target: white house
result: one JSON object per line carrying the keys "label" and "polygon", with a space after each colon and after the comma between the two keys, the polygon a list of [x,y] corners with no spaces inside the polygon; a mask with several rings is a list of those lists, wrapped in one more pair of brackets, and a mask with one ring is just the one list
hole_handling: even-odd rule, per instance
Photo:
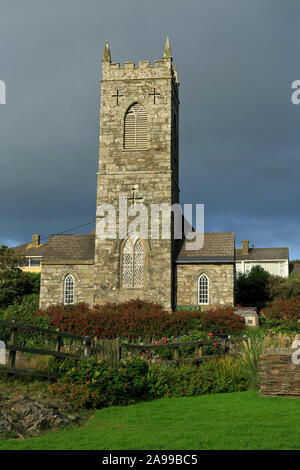
{"label": "white house", "polygon": [[236,273],[246,273],[250,271],[253,266],[259,265],[271,274],[284,277],[288,277],[289,273],[289,250],[287,247],[261,248],[249,248],[249,240],[243,240],[243,245],[241,249],[236,249]]}

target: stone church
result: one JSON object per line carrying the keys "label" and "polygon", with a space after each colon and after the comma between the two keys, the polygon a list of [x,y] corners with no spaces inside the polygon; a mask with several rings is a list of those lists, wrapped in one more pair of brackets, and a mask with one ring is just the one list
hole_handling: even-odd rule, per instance
{"label": "stone church", "polygon": [[[138,232],[114,239],[100,237],[99,213],[98,208],[103,204],[110,204],[118,209],[120,196],[124,196],[129,205],[150,207],[151,204],[180,204],[178,135],[179,131],[179,87],[176,66],[173,62],[168,38],[162,59],[154,61],[153,65],[146,61],[140,61],[137,67],[134,62],[125,62],[123,66],[112,61],[109,46],[106,42],[102,64],[100,127],[99,166],[97,188],[96,230],[91,234],[51,235],[43,252],[41,278],[40,306],[44,308],[52,304],[69,304],[83,302],[93,305],[139,298],[163,304],[169,310],[181,307],[196,306],[205,310],[215,304],[234,304],[235,239],[234,233],[205,233],[203,247],[198,250],[187,249],[187,241],[174,239],[171,218],[169,227],[170,235],[169,239],[142,237]],[[119,220],[117,216],[116,221],[118,230]]]}

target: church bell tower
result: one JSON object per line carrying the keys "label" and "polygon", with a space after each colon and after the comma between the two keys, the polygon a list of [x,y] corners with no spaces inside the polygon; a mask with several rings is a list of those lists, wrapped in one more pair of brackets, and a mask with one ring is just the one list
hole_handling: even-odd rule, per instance
{"label": "church bell tower", "polygon": [[[152,205],[173,204],[179,203],[179,163],[178,140],[179,107],[177,71],[172,59],[169,40],[167,39],[162,59],[154,61],[153,65],[146,61],[140,61],[138,65],[133,62],[125,62],[123,66],[112,61],[108,43],[106,43],[102,63],[100,126],[99,165],[97,188],[97,204],[95,253],[94,304],[103,304],[107,302],[120,302],[136,298],[163,304],[168,310],[174,306],[174,267],[175,247],[171,220],[168,227],[169,236],[163,238],[160,226],[159,237],[153,235],[151,228]],[[137,214],[142,207],[148,214],[148,225],[144,231],[130,230],[131,213]],[[116,236],[103,237],[103,225],[105,221],[111,223]],[[120,200],[123,205],[122,214],[128,214],[126,228],[120,220]],[[115,217],[111,214],[104,214],[103,207],[108,204],[115,209]]]}

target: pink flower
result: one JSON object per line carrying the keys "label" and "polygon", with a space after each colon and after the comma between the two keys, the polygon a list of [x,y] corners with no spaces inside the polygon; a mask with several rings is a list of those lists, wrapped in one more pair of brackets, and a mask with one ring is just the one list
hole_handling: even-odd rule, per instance
{"label": "pink flower", "polygon": [[214,333],[212,333],[207,334],[211,337],[215,336],[212,334]]}
{"label": "pink flower", "polygon": [[217,347],[217,343],[215,341],[214,346],[215,347]]}
{"label": "pink flower", "polygon": [[162,339],[163,343],[166,343],[166,338],[163,337]]}
{"label": "pink flower", "polygon": [[158,341],[155,341],[155,344],[159,344]]}

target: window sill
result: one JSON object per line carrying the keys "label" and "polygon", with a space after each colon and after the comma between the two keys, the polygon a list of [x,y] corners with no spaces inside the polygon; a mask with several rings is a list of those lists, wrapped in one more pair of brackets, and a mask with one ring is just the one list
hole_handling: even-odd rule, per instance
{"label": "window sill", "polygon": [[142,148],[138,149],[122,149],[122,152],[127,153],[134,152],[147,151],[150,149],[148,148]]}

